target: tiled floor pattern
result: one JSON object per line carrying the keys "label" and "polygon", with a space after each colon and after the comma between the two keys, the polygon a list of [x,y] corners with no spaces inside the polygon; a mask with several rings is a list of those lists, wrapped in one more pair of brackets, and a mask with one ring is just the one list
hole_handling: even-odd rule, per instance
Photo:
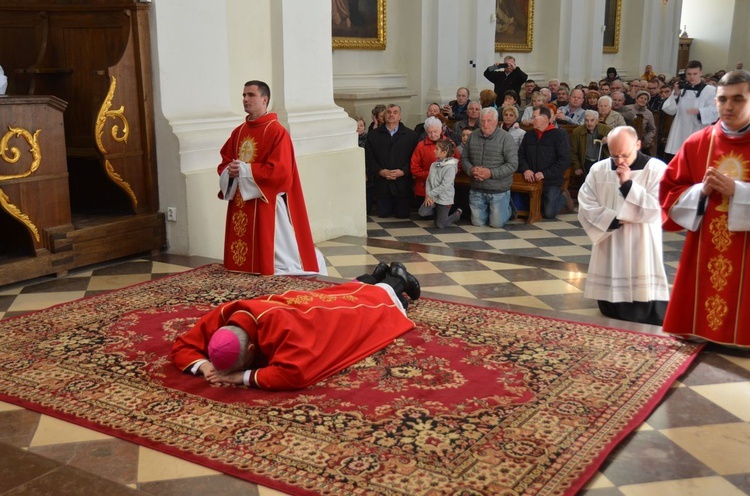
{"label": "tiled floor pattern", "polygon": [[[601,318],[594,303],[582,297],[589,246],[574,217],[556,221],[508,225],[506,229],[476,228],[462,221],[460,226],[440,231],[430,227],[429,220],[370,222],[370,238],[343,237],[318,245],[328,260],[329,277],[349,279],[371,269],[377,261],[403,261],[420,280],[425,296],[504,308],[656,333],[659,329]],[[585,495],[750,495],[750,353],[709,346],[647,421],[615,450],[586,489]],[[81,494],[213,495],[224,494],[272,495],[278,493],[166,455],[8,404],[0,403],[0,495]],[[0,319],[203,265],[212,260],[163,255],[155,257],[133,259],[73,272],[63,279],[45,278],[0,288]],[[665,240],[665,250],[679,252],[680,234]],[[676,261],[665,260],[665,265],[674,269]]]}

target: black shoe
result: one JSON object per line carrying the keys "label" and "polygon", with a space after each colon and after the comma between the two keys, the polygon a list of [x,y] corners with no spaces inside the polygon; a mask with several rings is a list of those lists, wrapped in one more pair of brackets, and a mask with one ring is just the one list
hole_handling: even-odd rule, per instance
{"label": "black shoe", "polygon": [[411,300],[416,300],[421,296],[421,291],[419,281],[407,271],[404,265],[398,262],[391,262],[390,271],[391,276],[397,277],[403,281],[404,285],[404,290]]}
{"label": "black shoe", "polygon": [[372,275],[378,282],[382,282],[390,273],[390,269],[388,265],[383,262],[379,262],[372,273]]}

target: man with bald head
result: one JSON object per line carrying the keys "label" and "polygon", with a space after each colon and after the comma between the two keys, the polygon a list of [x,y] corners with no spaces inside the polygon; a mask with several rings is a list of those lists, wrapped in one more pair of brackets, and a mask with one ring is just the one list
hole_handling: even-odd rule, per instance
{"label": "man with bald head", "polygon": [[607,136],[610,158],[594,163],[578,195],[579,207],[578,219],[593,243],[592,252],[584,292],[585,297],[597,300],[600,311],[605,316],[617,319],[656,325],[662,325],[669,297],[669,288],[663,263],[662,246],[661,209],[659,201],[660,181],[667,167],[665,163],[642,153],[636,130],[629,126],[622,126],[613,129]]}

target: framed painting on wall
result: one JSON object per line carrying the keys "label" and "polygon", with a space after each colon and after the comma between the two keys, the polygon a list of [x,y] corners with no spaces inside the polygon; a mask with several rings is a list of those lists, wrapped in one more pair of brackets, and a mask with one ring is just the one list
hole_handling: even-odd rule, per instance
{"label": "framed painting on wall", "polygon": [[332,48],[337,49],[361,49],[386,50],[386,0],[332,0]]}
{"label": "framed painting on wall", "polygon": [[603,53],[619,53],[619,48],[620,27],[621,19],[621,0],[605,0],[605,29],[603,35]]}
{"label": "framed painting on wall", "polygon": [[528,52],[532,51],[533,37],[534,0],[496,0],[495,17],[496,21],[495,38],[495,52],[505,51]]}

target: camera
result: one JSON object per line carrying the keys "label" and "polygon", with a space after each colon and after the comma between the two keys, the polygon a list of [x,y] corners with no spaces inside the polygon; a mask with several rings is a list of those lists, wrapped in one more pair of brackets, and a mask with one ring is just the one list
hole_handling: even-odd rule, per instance
{"label": "camera", "polygon": [[686,88],[688,84],[686,80],[686,72],[684,69],[680,69],[677,74],[678,78],[678,86],[681,90]]}
{"label": "camera", "polygon": [[501,63],[497,65],[499,66],[497,67],[504,69],[508,67],[508,64],[506,63]]}

